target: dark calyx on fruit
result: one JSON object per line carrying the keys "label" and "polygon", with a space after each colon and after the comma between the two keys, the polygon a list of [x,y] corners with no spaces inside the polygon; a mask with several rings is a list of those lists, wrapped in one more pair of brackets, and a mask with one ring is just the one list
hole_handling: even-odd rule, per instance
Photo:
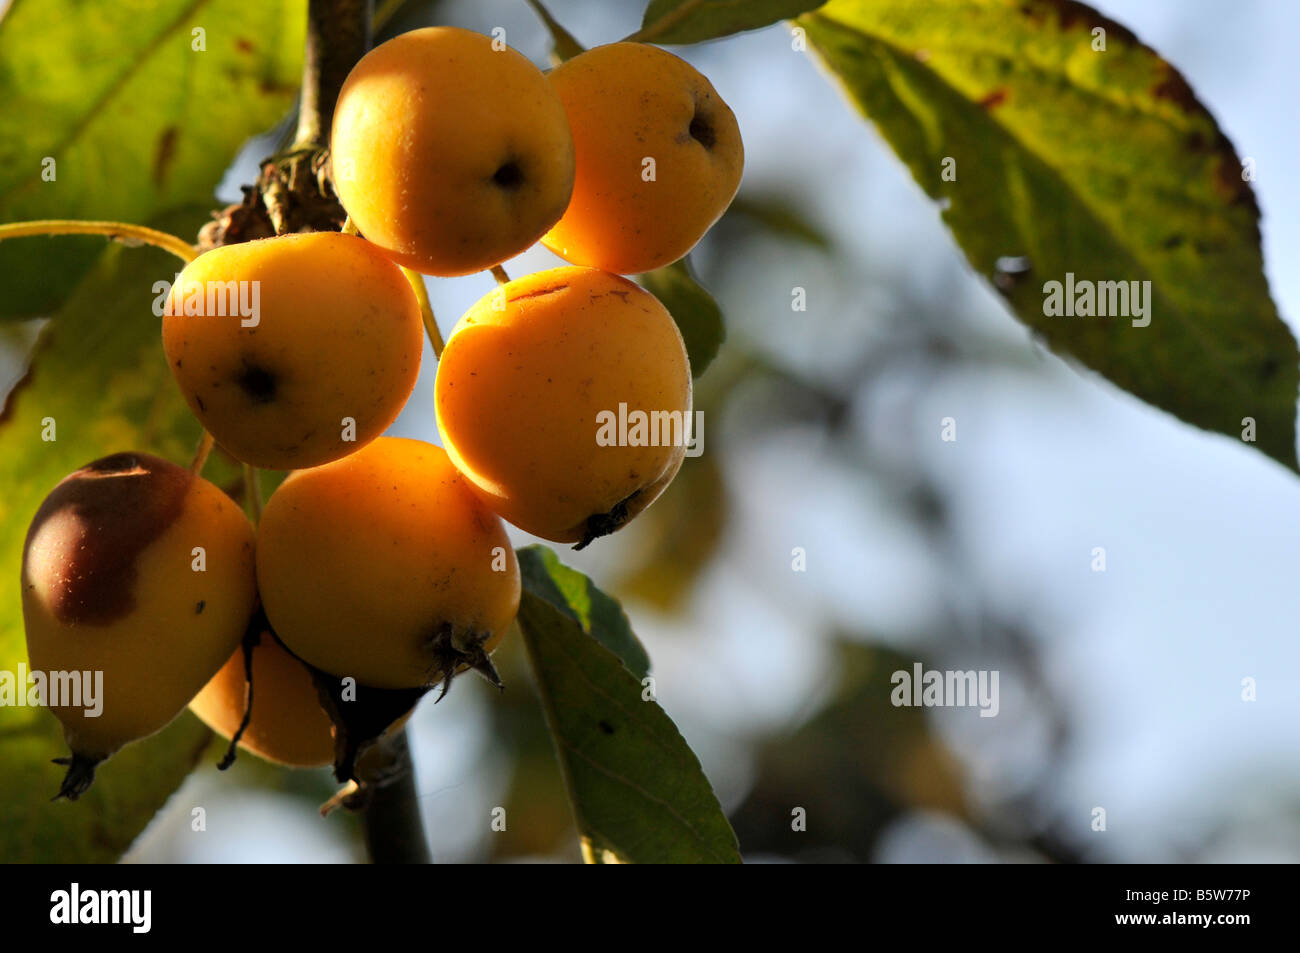
{"label": "dark calyx on fruit", "polygon": [[605,513],[594,515],[587,519],[583,539],[573,547],[576,551],[583,549],[596,539],[614,533],[629,521],[629,507],[643,491],[638,489]]}

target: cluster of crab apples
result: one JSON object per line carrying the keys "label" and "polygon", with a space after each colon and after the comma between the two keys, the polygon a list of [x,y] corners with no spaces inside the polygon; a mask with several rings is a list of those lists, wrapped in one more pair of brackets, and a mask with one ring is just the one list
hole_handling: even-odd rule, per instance
{"label": "cluster of crab apples", "polygon": [[[271,496],[255,528],[240,505],[192,470],[143,453],[120,453],[89,464],[58,483],[33,518],[24,552],[21,589],[32,670],[104,672],[100,716],[51,697],[73,755],[61,794],[74,798],[88,787],[95,765],[124,744],[161,730],[187,706],[228,738],[246,721],[240,745],[277,763],[318,766],[334,759],[333,728],[316,692],[320,675],[381,689],[427,689],[470,667],[495,678],[488,656],[510,628],[520,601],[521,575],[502,520],[543,539],[583,545],[622,526],[661,494],[681,466],[686,443],[619,445],[597,439],[599,415],[626,409],[690,416],[691,366],[673,317],[655,297],[625,277],[668,265],[684,256],[725,210],[739,185],[744,155],[735,116],[704,77],[683,60],[653,46],[624,42],[591,49],[544,74],[522,55],[479,33],[430,27],[403,34],[370,51],[354,68],[338,96],[330,141],[333,186],[356,231],[291,234],[214,248],[188,264],[170,291],[162,320],[163,349],[176,382],[198,421],[228,455],[254,467],[291,471]],[[406,403],[418,376],[425,326],[415,282],[491,269],[539,241],[571,264],[502,283],[469,310],[447,338],[435,379],[435,408],[442,445],[382,436]]]}

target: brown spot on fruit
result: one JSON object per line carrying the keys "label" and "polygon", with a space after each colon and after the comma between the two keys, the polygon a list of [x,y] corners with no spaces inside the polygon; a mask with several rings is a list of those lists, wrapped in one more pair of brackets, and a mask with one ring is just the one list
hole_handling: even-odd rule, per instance
{"label": "brown spot on fruit", "polygon": [[517,295],[508,299],[508,302],[512,302],[522,300],[539,297],[551,294],[557,293],[569,287],[568,283],[556,285],[532,291]]}
{"label": "brown spot on fruit", "polygon": [[39,507],[26,536],[22,572],[24,586],[34,585],[45,593],[55,617],[65,624],[107,625],[133,611],[137,557],[179,517],[194,476],[188,470],[148,454],[122,453],[99,459],[62,480]]}

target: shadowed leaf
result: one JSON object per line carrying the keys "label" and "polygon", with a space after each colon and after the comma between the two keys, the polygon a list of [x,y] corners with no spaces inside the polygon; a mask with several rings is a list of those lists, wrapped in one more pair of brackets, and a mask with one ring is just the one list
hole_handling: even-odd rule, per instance
{"label": "shadowed leaf", "polygon": [[630,39],[668,45],[691,44],[763,27],[817,8],[826,0],[652,0],[645,11],[641,28]]}
{"label": "shadowed leaf", "polygon": [[551,14],[540,0],[526,0],[543,22],[551,36],[553,44],[552,53],[552,59],[558,63],[572,58],[584,52],[584,48]]}
{"label": "shadowed leaf", "polygon": [[568,616],[579,624],[582,630],[613,652],[639,680],[650,672],[650,660],[647,652],[633,632],[627,617],[619,603],[599,589],[585,575],[561,563],[557,555],[547,547],[535,545],[518,551],[523,586],[528,592],[548,602],[558,611]]}
{"label": "shadowed leaf", "polygon": [[588,634],[579,620],[604,615],[588,608],[609,600],[588,584],[584,592],[570,585],[543,585],[538,595],[538,582],[553,579],[560,567],[546,559],[544,547],[530,547],[519,551],[525,582],[518,623],[569,793],[586,860],[595,863],[734,863],[740,860],[734,835],[701,767],[675,726],[655,701],[645,698],[643,684],[597,637],[598,622]]}
{"label": "shadowed leaf", "polygon": [[672,264],[638,276],[640,283],[666,306],[676,322],[684,340],[694,377],[699,377],[714,359],[725,337],[725,328],[721,311],[713,297],[697,282],[686,257]]}
{"label": "shadowed leaf", "polygon": [[833,246],[830,237],[820,226],[809,219],[791,202],[778,195],[768,195],[743,193],[734,200],[727,213],[728,217],[734,216],[747,219],[774,235],[827,251]]}

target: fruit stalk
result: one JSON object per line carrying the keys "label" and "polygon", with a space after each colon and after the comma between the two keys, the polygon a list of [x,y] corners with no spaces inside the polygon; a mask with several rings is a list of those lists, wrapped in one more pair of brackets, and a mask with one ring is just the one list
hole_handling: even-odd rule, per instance
{"label": "fruit stalk", "polygon": [[189,469],[196,476],[201,475],[203,469],[214,445],[214,439],[208,431],[203,430]]}
{"label": "fruit stalk", "polygon": [[250,515],[255,526],[260,522],[263,504],[260,482],[257,469],[251,465],[245,463],[242,467],[243,486],[246,502]]}
{"label": "fruit stalk", "polygon": [[408,268],[403,267],[402,271],[414,291],[428,338],[432,347],[435,359],[440,359],[445,343],[437,324],[422,275]]}

